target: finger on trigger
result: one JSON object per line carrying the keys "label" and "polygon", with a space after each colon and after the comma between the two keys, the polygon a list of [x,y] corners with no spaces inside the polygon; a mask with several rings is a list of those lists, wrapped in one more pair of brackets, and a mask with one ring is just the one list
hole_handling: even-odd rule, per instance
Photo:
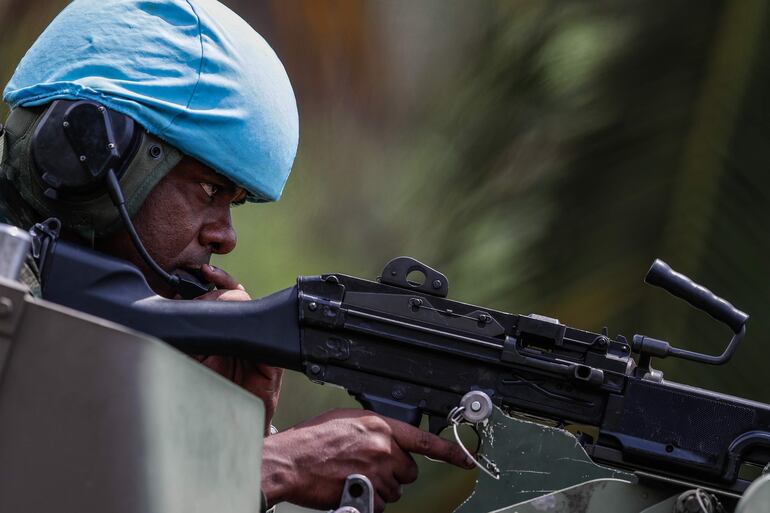
{"label": "finger on trigger", "polygon": [[391,427],[394,438],[401,448],[407,451],[443,461],[447,462],[462,468],[469,468],[469,463],[465,455],[461,448],[455,443],[405,423],[393,420],[388,420]]}

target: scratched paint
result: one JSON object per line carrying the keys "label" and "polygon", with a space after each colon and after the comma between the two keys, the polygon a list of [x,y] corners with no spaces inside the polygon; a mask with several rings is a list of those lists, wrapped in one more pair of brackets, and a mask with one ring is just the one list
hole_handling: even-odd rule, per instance
{"label": "scratched paint", "polygon": [[573,435],[567,431],[508,416],[495,406],[494,414],[480,431],[481,444],[479,452],[496,464],[500,470],[500,480],[494,480],[480,473],[472,496],[457,509],[454,513],[476,513],[493,511],[592,480],[607,478],[631,482],[635,480],[633,475],[594,464]]}

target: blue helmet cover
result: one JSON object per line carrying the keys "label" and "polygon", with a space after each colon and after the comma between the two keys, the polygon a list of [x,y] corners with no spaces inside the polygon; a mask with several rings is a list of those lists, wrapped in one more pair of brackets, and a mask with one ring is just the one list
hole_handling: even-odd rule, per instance
{"label": "blue helmet cover", "polygon": [[27,52],[4,91],[3,98],[12,108],[42,105],[57,99],[90,99],[132,117],[150,132],[217,171],[248,191],[250,201],[274,201],[280,197],[296,154],[298,142],[298,115],[295,97],[285,70],[272,48],[241,18],[216,0],[75,0],[59,14]]}

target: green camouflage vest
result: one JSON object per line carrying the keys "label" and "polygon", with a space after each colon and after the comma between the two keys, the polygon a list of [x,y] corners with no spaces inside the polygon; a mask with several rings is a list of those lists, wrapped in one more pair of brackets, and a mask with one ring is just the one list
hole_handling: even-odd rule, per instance
{"label": "green camouflage vest", "polygon": [[[15,189],[5,176],[5,154],[6,134],[1,124],[0,127],[0,222],[17,226],[28,230],[34,223],[29,211]],[[38,297],[41,295],[41,288],[38,267],[30,255],[20,273],[19,280],[29,288],[31,294]]]}

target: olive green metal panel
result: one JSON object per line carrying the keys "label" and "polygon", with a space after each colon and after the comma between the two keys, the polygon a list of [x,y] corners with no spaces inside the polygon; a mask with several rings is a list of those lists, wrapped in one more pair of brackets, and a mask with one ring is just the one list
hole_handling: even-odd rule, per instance
{"label": "olive green metal panel", "polygon": [[494,511],[563,489],[597,479],[615,479],[633,483],[637,480],[633,474],[599,466],[593,463],[575,437],[567,431],[508,416],[495,406],[494,413],[480,432],[481,442],[480,452],[500,469],[500,480],[495,480],[480,472],[473,495],[457,509],[455,513],[477,513]]}
{"label": "olive green metal panel", "polygon": [[642,486],[636,485],[623,481],[608,479],[602,479],[585,483],[557,492],[536,498],[529,501],[498,510],[494,513],[653,513],[648,509],[662,503],[665,507],[658,513],[673,513],[673,501],[666,498],[667,494],[663,492],[650,490]]}
{"label": "olive green metal panel", "polygon": [[259,400],[165,344],[110,323],[27,297],[19,304],[19,285],[0,280],[0,298],[13,298],[13,312],[0,318],[0,361],[4,347],[9,349],[0,371],[0,512],[132,512],[152,513],[259,512],[261,437],[264,414]]}
{"label": "olive green metal panel", "polygon": [[[500,479],[495,480],[480,471],[473,495],[457,509],[454,513],[674,513],[677,500],[683,492],[691,493],[698,485],[641,473],[638,475],[594,464],[575,437],[565,430],[546,426],[526,420],[507,416],[496,407],[487,424],[480,429],[481,446],[479,452],[480,459],[490,461],[499,469]],[[727,512],[744,513],[770,513],[770,474],[757,480],[747,491],[736,510],[735,497],[720,491],[719,500]]]}
{"label": "olive green metal panel", "polygon": [[770,474],[765,474],[752,483],[746,491],[736,507],[735,513],[770,513]]}

